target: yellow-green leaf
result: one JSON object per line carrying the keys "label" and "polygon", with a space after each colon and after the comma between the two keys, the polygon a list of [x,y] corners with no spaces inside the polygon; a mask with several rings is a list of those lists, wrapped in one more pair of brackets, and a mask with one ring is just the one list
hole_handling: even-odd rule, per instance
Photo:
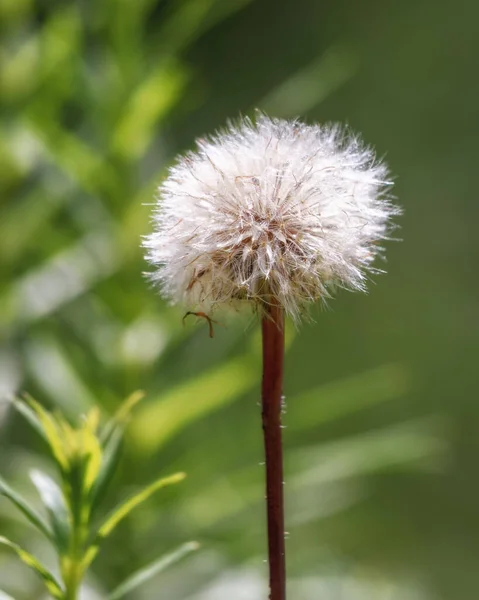
{"label": "yellow-green leaf", "polygon": [[84,488],[85,492],[88,492],[94,484],[100,470],[102,461],[102,451],[99,440],[93,432],[86,426],[77,434],[80,436],[81,454],[87,462],[84,477]]}
{"label": "yellow-green leaf", "polygon": [[126,424],[133,410],[141,400],[145,397],[145,393],[141,390],[137,390],[127,397],[121,405],[113,417],[105,426],[100,437],[102,444],[105,445],[116,429]]}
{"label": "yellow-green leaf", "polygon": [[[140,408],[131,425],[131,433],[135,440],[135,447],[146,454],[155,451],[173,436],[196,420],[235,401],[258,383],[260,376],[261,346],[260,335],[252,336],[250,351],[244,355],[236,357],[213,368],[196,377],[182,381],[174,387],[163,392],[161,396],[147,403]],[[295,329],[289,326],[286,330],[285,346],[288,350],[295,338]]]}
{"label": "yellow-green leaf", "polygon": [[113,510],[99,529],[91,546],[85,554],[83,565],[85,569],[90,565],[98,552],[101,543],[112,531],[118,524],[122,520],[135,508],[146,500],[154,493],[162,488],[182,481],[185,478],[186,474],[181,472],[158,480],[143,489],[138,493],[132,496]]}
{"label": "yellow-green leaf", "polygon": [[22,561],[25,564],[31,568],[43,581],[48,591],[55,599],[60,600],[64,599],[64,593],[60,584],[52,573],[32,555],[13,542],[4,537],[0,536],[0,543],[12,549]]}
{"label": "yellow-green leaf", "polygon": [[53,415],[46,410],[35,400],[31,396],[25,395],[25,400],[31,409],[35,412],[39,419],[52,452],[55,458],[63,470],[67,470],[68,463],[58,425],[53,416]]}
{"label": "yellow-green leaf", "polygon": [[186,73],[180,64],[168,64],[157,66],[152,73],[147,76],[133,92],[131,98],[125,103],[124,112],[114,133],[112,144],[114,150],[126,158],[133,159],[141,155],[157,130],[155,124],[163,118],[174,105],[187,80]]}
{"label": "yellow-green leaf", "polygon": [[192,379],[183,381],[173,388],[162,393],[160,397],[142,406],[131,425],[131,432],[135,440],[136,446],[143,452],[153,452],[183,428],[192,422],[232,402],[250,389],[259,378],[260,372],[259,366],[256,370],[250,356],[235,358],[216,367]]}
{"label": "yellow-green leaf", "polygon": [[110,534],[120,521],[124,518],[137,506],[145,501],[154,493],[160,489],[169,485],[177,483],[181,481],[185,478],[186,474],[181,472],[158,480],[143,489],[138,493],[131,497],[115,509],[100,528],[98,534],[103,538]]}
{"label": "yellow-green leaf", "polygon": [[97,432],[100,422],[101,415],[100,410],[98,406],[93,406],[88,412],[85,418],[85,424],[88,429],[94,434]]}

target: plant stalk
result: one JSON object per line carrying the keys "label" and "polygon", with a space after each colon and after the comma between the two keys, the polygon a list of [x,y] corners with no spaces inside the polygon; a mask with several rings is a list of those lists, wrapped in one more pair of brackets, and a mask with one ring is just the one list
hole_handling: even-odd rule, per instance
{"label": "plant stalk", "polygon": [[262,421],[264,440],[266,472],[266,492],[269,570],[270,582],[270,600],[285,600],[286,592],[285,543],[284,520],[282,435],[281,422],[284,354],[284,313],[282,308],[274,303],[266,308],[269,313],[264,315],[262,321],[263,361],[262,396]]}

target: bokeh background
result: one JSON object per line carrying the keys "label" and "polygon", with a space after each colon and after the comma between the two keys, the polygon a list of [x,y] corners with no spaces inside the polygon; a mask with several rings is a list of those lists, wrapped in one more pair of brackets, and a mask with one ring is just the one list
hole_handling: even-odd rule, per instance
{"label": "bokeh background", "polygon": [[[328,308],[313,310],[314,323],[288,329],[285,437],[289,584],[291,600],[476,600],[479,596],[479,285],[477,275],[479,205],[475,180],[479,158],[479,4],[474,0],[336,0],[127,0],[67,1],[1,0],[0,272],[0,473],[38,505],[28,474],[29,468],[49,463],[45,448],[28,426],[8,408],[8,397],[25,389],[49,407],[57,407],[73,420],[95,403],[109,415],[130,392],[143,388],[148,394],[130,426],[122,460],[107,507],[144,482],[179,469],[188,471],[187,482],[158,494],[120,526],[93,567],[85,599],[98,598],[136,568],[185,540],[199,539],[202,549],[134,594],[137,600],[259,600],[266,597],[262,448],[258,401],[260,371],[258,326],[253,315],[230,319],[209,340],[205,323],[182,322],[182,310],[166,306],[145,281],[140,236],[150,231],[149,217],[155,189],[176,153],[192,147],[195,138],[223,125],[228,118],[262,109],[275,116],[346,122],[384,155],[396,177],[395,193],[405,210],[398,235],[404,242],[387,244],[387,275],[375,277],[368,296],[341,292]],[[37,600],[43,596],[37,580],[8,553],[0,552],[0,587],[19,600]],[[51,551],[0,497],[0,531],[52,562]]]}

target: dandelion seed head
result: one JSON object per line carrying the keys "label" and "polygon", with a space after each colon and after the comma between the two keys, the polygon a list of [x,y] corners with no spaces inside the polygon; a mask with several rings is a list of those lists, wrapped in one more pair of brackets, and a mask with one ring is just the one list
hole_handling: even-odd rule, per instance
{"label": "dandelion seed head", "polygon": [[159,284],[162,292],[171,302],[208,311],[222,305],[236,306],[246,302],[261,308],[274,301],[278,303],[295,319],[308,304],[329,297],[335,287],[364,291],[375,257],[382,253],[381,242],[389,237],[391,216],[400,213],[388,196],[388,169],[360,140],[337,126],[310,125],[261,116],[254,122],[247,118],[211,138],[197,140],[197,149],[178,159],[159,189],[158,203],[153,216],[154,231],[144,239],[148,261],[156,268],[151,278]]}

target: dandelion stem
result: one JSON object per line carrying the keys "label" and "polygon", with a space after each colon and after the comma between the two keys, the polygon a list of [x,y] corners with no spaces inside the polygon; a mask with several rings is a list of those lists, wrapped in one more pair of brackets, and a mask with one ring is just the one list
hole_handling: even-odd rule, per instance
{"label": "dandelion stem", "polygon": [[286,600],[285,545],[284,520],[283,479],[282,435],[281,426],[282,394],[284,351],[284,311],[278,304],[274,303],[268,307],[268,313],[262,319],[263,355],[262,404],[262,420],[264,440],[266,471],[266,491],[267,513],[269,569],[270,575],[270,600]]}

